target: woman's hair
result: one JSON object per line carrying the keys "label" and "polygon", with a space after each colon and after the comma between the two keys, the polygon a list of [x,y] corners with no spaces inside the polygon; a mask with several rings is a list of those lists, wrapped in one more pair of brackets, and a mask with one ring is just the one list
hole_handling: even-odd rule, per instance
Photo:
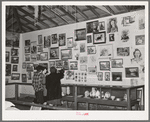
{"label": "woman's hair", "polygon": [[58,70],[54,67],[51,67],[50,70],[51,73],[56,73],[57,71]]}
{"label": "woman's hair", "polygon": [[133,51],[134,58],[135,56],[135,52],[138,51],[140,52],[140,56],[139,57],[143,56],[142,55],[140,50],[136,48],[134,52]]}

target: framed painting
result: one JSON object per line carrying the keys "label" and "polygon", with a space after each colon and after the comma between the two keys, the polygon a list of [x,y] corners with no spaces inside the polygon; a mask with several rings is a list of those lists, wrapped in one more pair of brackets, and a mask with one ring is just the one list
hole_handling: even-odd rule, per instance
{"label": "framed painting", "polygon": [[19,63],[19,57],[11,57],[11,63]]}
{"label": "framed painting", "polygon": [[30,61],[30,54],[26,54],[25,57],[25,61]]}
{"label": "framed painting", "polygon": [[93,33],[98,32],[99,32],[99,21],[97,20],[98,21],[93,21]]}
{"label": "framed painting", "polygon": [[66,34],[64,32],[63,34],[59,34],[59,46],[65,46],[66,44]]}
{"label": "framed painting", "polygon": [[71,38],[67,38],[67,46],[68,48],[72,48],[73,46],[73,37],[69,37]]}
{"label": "framed painting", "polygon": [[30,40],[25,40],[25,46],[30,46]]}
{"label": "framed painting", "polygon": [[96,54],[96,47],[94,46],[87,46],[87,54]]}
{"label": "framed painting", "polygon": [[70,61],[69,64],[69,69],[72,70],[78,70],[78,61]]}
{"label": "framed painting", "polygon": [[114,34],[109,34],[109,41],[115,41],[115,39]]}
{"label": "framed painting", "polygon": [[127,16],[122,18],[122,22],[123,26],[129,26],[135,22],[135,16]]}
{"label": "framed painting", "polygon": [[31,43],[31,54],[36,54],[37,52],[37,45],[36,41],[32,42]]}
{"label": "framed painting", "polygon": [[27,80],[27,75],[26,74],[22,74],[22,82],[25,82],[26,84]]}
{"label": "framed painting", "polygon": [[88,61],[87,56],[81,56],[80,59],[80,64],[87,64]]}
{"label": "framed painting", "polygon": [[37,55],[31,55],[31,60],[32,62],[36,62],[37,60]]}
{"label": "framed painting", "polygon": [[22,65],[22,69],[26,69],[26,62],[23,62]]}
{"label": "framed painting", "polygon": [[43,52],[43,45],[37,45],[37,52]]}
{"label": "framed painting", "polygon": [[112,64],[112,68],[123,68],[123,59],[113,59],[111,60]]}
{"label": "framed painting", "polygon": [[64,60],[66,61],[63,61],[63,66],[64,70],[69,70],[69,65],[68,60]]}
{"label": "framed painting", "polygon": [[44,36],[44,48],[46,48],[50,47],[50,37],[48,36]]}
{"label": "framed painting", "polygon": [[97,68],[95,67],[88,67],[88,74],[92,74],[90,75],[96,74],[97,70]]}
{"label": "framed painting", "polygon": [[51,37],[52,44],[57,44],[57,34],[52,34]]}
{"label": "framed painting", "polygon": [[20,78],[20,73],[12,73],[11,76],[11,80],[19,80]]}
{"label": "framed painting", "polygon": [[87,33],[93,33],[93,22],[87,22],[86,25]]}
{"label": "framed painting", "polygon": [[55,67],[55,61],[49,61],[49,65],[50,69],[51,67]]}
{"label": "framed painting", "polygon": [[135,44],[138,45],[145,45],[145,35],[139,35],[135,36]]}
{"label": "framed painting", "polygon": [[55,48],[50,48],[50,59],[59,59],[59,48],[57,47]]}
{"label": "framed painting", "polygon": [[42,40],[42,35],[38,35],[38,45],[41,45],[43,43]]}
{"label": "framed painting", "polygon": [[61,59],[72,59],[72,49],[62,49],[61,52]]}
{"label": "framed painting", "polygon": [[117,56],[129,56],[130,54],[130,48],[128,47],[118,47],[117,50]]}
{"label": "framed painting", "polygon": [[28,47],[24,47],[25,51],[25,53],[30,53],[30,48],[31,50],[30,46]]}
{"label": "framed painting", "polygon": [[36,63],[33,64],[34,70],[36,70],[36,68],[37,68],[39,64],[34,64]]}
{"label": "framed painting", "polygon": [[98,81],[103,81],[103,72],[99,72],[97,73]]}
{"label": "framed painting", "polygon": [[107,22],[107,33],[113,33],[118,32],[117,19],[118,18],[110,18]]}
{"label": "framed painting", "polygon": [[8,51],[6,51],[6,62],[9,62],[10,52]]}
{"label": "framed painting", "polygon": [[110,61],[101,61],[99,62],[100,70],[110,70]]}
{"label": "framed painting", "polygon": [[10,40],[6,38],[6,47],[11,47],[13,44],[13,40]]}
{"label": "framed painting", "polygon": [[48,60],[48,52],[44,52],[40,54],[40,57],[41,61],[45,61]]}
{"label": "framed painting", "polygon": [[122,72],[112,72],[112,81],[122,81]]}
{"label": "framed painting", "polygon": [[27,72],[33,72],[34,68],[33,63],[28,63],[27,62],[26,67]]}
{"label": "framed painting", "polygon": [[66,80],[74,80],[74,71],[67,70],[65,73],[66,73]]}
{"label": "framed painting", "polygon": [[99,22],[99,30],[101,31],[105,30],[105,21],[101,21],[103,22]]}
{"label": "framed painting", "polygon": [[129,30],[127,29],[123,30],[122,29],[121,36],[121,41],[124,42],[128,42],[130,38],[129,37]]}
{"label": "framed painting", "polygon": [[105,81],[110,81],[110,72],[105,72]]}
{"label": "framed painting", "polygon": [[13,67],[12,71],[16,71],[17,73],[18,69],[18,65],[13,65]]}
{"label": "framed painting", "polygon": [[82,53],[86,51],[86,48],[85,43],[80,43],[80,53]]}
{"label": "framed painting", "polygon": [[63,61],[61,60],[57,60],[56,63],[56,68],[62,68],[63,66]]}
{"label": "framed painting", "polygon": [[130,68],[125,68],[125,73],[127,78],[135,77],[139,77],[139,68],[137,67],[128,67]]}
{"label": "framed painting", "polygon": [[104,31],[105,32],[101,32],[93,33],[93,44],[97,44],[106,43],[106,32]]}
{"label": "framed painting", "polygon": [[75,30],[75,41],[86,40],[86,29],[84,28],[82,29]]}
{"label": "framed painting", "polygon": [[92,43],[92,34],[88,35],[87,36],[87,43]]}
{"label": "framed painting", "polygon": [[11,64],[6,64],[6,76],[11,76]]}
{"label": "framed painting", "polygon": [[11,49],[11,56],[18,56],[18,49]]}

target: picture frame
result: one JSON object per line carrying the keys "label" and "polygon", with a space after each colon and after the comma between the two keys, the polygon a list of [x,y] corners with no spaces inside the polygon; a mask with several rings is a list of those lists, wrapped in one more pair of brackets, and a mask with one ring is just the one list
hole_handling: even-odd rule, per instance
{"label": "picture frame", "polygon": [[88,35],[87,36],[87,43],[92,43],[92,34]]}
{"label": "picture frame", "polygon": [[11,80],[20,80],[20,73],[12,73],[11,76]]}
{"label": "picture frame", "polygon": [[11,76],[11,64],[6,64],[6,74],[4,75],[8,76]]}
{"label": "picture frame", "polygon": [[87,33],[93,33],[93,22],[87,22],[86,25]]}
{"label": "picture frame", "polygon": [[6,54],[6,62],[9,62],[10,54],[9,50],[8,52],[7,50],[5,56]]}
{"label": "picture frame", "polygon": [[93,21],[93,33],[98,32],[99,32],[99,21],[97,20],[95,21]]}
{"label": "picture frame", "polygon": [[6,37],[6,47],[12,47],[13,43],[13,40],[7,39]]}
{"label": "picture frame", "polygon": [[123,59],[112,59],[111,62],[112,68],[123,68]]}
{"label": "picture frame", "polygon": [[35,71],[36,69],[37,68],[39,64],[35,64],[34,62],[33,67]]}
{"label": "picture frame", "polygon": [[46,48],[50,47],[50,36],[44,36],[44,48]]}
{"label": "picture frame", "polygon": [[50,69],[51,67],[55,67],[56,65],[55,61],[49,61],[49,65]]}
{"label": "picture frame", "polygon": [[18,56],[18,49],[11,49],[11,56]]}
{"label": "picture frame", "polygon": [[139,30],[145,29],[145,16],[140,16],[139,19]]}
{"label": "picture frame", "polygon": [[138,77],[139,77],[139,68],[137,67],[129,67],[125,68],[125,73],[127,78]]}
{"label": "picture frame", "polygon": [[28,46],[30,46],[30,40],[25,40],[25,47]]}
{"label": "picture frame", "polygon": [[135,45],[145,45],[145,35],[138,35],[136,36],[135,37]]}
{"label": "picture frame", "polygon": [[37,45],[37,52],[43,52],[43,45]]}
{"label": "picture frame", "polygon": [[11,63],[17,63],[18,65],[19,61],[19,57],[11,57]]}
{"label": "picture frame", "polygon": [[36,62],[37,60],[37,55],[33,54],[35,55],[31,55],[31,60],[32,62]]}
{"label": "picture frame", "polygon": [[26,68],[27,72],[33,72],[34,68],[33,63],[26,63]]}
{"label": "picture frame", "polygon": [[42,35],[38,35],[38,45],[40,45],[44,42],[42,42],[43,40],[42,39]]}
{"label": "picture frame", "polygon": [[64,73],[66,74],[65,77],[66,75],[66,80],[74,80],[74,71],[68,70]]}
{"label": "picture frame", "polygon": [[63,63],[63,69],[65,70],[69,70],[69,64],[68,60],[64,60]]}
{"label": "picture frame", "polygon": [[105,30],[105,21],[101,21],[103,22],[99,22],[99,30],[101,31]]}
{"label": "picture frame", "polygon": [[86,29],[84,28],[80,29],[75,30],[75,41],[87,40],[86,39]]}
{"label": "picture frame", "polygon": [[55,48],[50,48],[50,54],[49,52],[50,56],[50,59],[59,59],[59,48],[57,47]]}
{"label": "picture frame", "polygon": [[31,56],[29,55],[31,54],[25,54],[25,61],[30,61]]}
{"label": "picture frame", "polygon": [[117,50],[117,56],[130,56],[130,47],[118,47]]}
{"label": "picture frame", "polygon": [[127,16],[122,18],[122,22],[123,26],[129,26],[135,22],[135,16]]}
{"label": "picture frame", "polygon": [[118,32],[117,18],[115,17],[116,18],[112,18],[108,19],[107,24],[107,33],[113,33]]}
{"label": "picture frame", "polygon": [[22,65],[22,69],[26,69],[26,62],[23,62]]}
{"label": "picture frame", "polygon": [[87,46],[87,54],[96,54],[96,47],[94,46]]}
{"label": "picture frame", "polygon": [[48,60],[48,52],[42,52],[44,53],[40,53],[40,57],[41,61],[45,61]]}
{"label": "picture frame", "polygon": [[72,49],[62,49],[61,52],[61,57],[62,61],[64,59],[72,59]]}
{"label": "picture frame", "polygon": [[88,67],[88,74],[93,75],[95,75],[97,71],[97,68],[95,67]]}
{"label": "picture frame", "polygon": [[71,38],[67,38],[67,48],[72,48],[73,46],[73,37],[69,37]]}
{"label": "picture frame", "polygon": [[30,46],[28,47],[24,47],[25,51],[25,53],[30,53],[31,51],[31,47]]}
{"label": "picture frame", "polygon": [[36,41],[32,42],[31,43],[31,54],[36,54],[37,52],[37,45]]}
{"label": "picture frame", "polygon": [[112,72],[112,81],[122,81],[122,72]]}
{"label": "picture frame", "polygon": [[98,81],[103,81],[103,72],[99,72],[97,73]]}
{"label": "picture frame", "polygon": [[105,72],[105,81],[110,81],[110,72]]}
{"label": "picture frame", "polygon": [[56,63],[56,68],[62,68],[63,66],[63,61],[61,60],[57,60]]}
{"label": "picture frame", "polygon": [[86,47],[85,43],[80,43],[80,53],[84,53],[86,51]]}
{"label": "picture frame", "polygon": [[58,40],[57,38],[57,34],[52,34],[51,37],[52,44],[57,44]]}
{"label": "picture frame", "polygon": [[121,34],[121,38],[122,42],[128,42],[130,38],[129,35],[129,30],[127,29],[123,29],[125,30],[122,30]]}
{"label": "picture frame", "polygon": [[17,72],[18,70],[18,65],[13,65],[13,67],[12,71],[13,71]]}
{"label": "picture frame", "polygon": [[64,32],[63,34],[59,34],[59,46],[65,46],[66,44],[66,34]]}
{"label": "picture frame", "polygon": [[99,44],[106,43],[106,32],[105,31],[101,32],[93,33],[93,44]]}
{"label": "picture frame", "polygon": [[87,71],[87,65],[80,65],[80,71]]}
{"label": "picture frame", "polygon": [[78,61],[70,61],[69,64],[69,69],[72,70],[78,70]]}
{"label": "picture frame", "polygon": [[16,47],[18,48],[19,46],[19,35],[15,36],[15,38],[13,40],[13,45],[11,46]]}
{"label": "picture frame", "polygon": [[22,74],[22,82],[25,83],[27,82],[27,75],[26,74]]}
{"label": "picture frame", "polygon": [[110,70],[110,61],[101,61],[99,62],[100,70]]}
{"label": "picture frame", "polygon": [[111,41],[115,41],[115,35],[113,34],[109,34],[109,39],[110,43]]}

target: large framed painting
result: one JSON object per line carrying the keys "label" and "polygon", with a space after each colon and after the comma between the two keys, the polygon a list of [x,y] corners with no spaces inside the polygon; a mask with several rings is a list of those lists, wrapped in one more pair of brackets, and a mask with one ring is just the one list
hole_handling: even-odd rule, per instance
{"label": "large framed painting", "polygon": [[25,40],[25,46],[30,46],[30,40]]}
{"label": "large framed painting", "polygon": [[48,60],[48,52],[44,52],[40,54],[40,57],[41,61],[45,61]]}
{"label": "large framed painting", "polygon": [[9,62],[10,52],[8,51],[6,51],[6,62]]}
{"label": "large framed painting", "polygon": [[71,38],[67,38],[67,46],[68,48],[72,48],[73,46],[73,37],[69,37]]}
{"label": "large framed painting", "polygon": [[18,65],[19,61],[19,57],[11,57],[11,63],[17,63]]}
{"label": "large framed painting", "polygon": [[129,68],[125,68],[125,73],[127,78],[135,77],[139,77],[139,68],[137,67],[127,67]]}
{"label": "large framed painting", "polygon": [[37,45],[36,41],[32,42],[31,43],[31,54],[36,54],[37,52]]}
{"label": "large framed painting", "polygon": [[38,35],[38,44],[41,45],[42,43],[42,35]]}
{"label": "large framed painting", "polygon": [[101,32],[93,33],[93,44],[99,44],[106,43],[106,32],[105,31]]}
{"label": "large framed painting", "polygon": [[110,18],[109,20],[108,18],[107,25],[107,33],[113,33],[118,32],[117,18]]}
{"label": "large framed painting", "polygon": [[62,49],[61,52],[61,59],[72,59],[72,49]]}
{"label": "large framed painting", "polygon": [[26,70],[29,72],[33,72],[34,68],[33,63],[27,63],[26,66]]}
{"label": "large framed painting", "polygon": [[122,81],[122,72],[112,72],[112,81]]}
{"label": "large framed painting", "polygon": [[59,48],[57,47],[55,48],[50,48],[50,59],[59,59]]}
{"label": "large framed painting", "polygon": [[59,46],[65,46],[66,44],[66,34],[65,33],[63,34],[59,34]]}
{"label": "large framed painting", "polygon": [[19,80],[20,78],[20,73],[12,73],[11,76],[11,80]]}
{"label": "large framed painting", "polygon": [[11,49],[11,56],[18,56],[18,49]]}
{"label": "large framed painting", "polygon": [[86,29],[84,27],[83,29],[79,29],[75,30],[75,41],[86,40]]}

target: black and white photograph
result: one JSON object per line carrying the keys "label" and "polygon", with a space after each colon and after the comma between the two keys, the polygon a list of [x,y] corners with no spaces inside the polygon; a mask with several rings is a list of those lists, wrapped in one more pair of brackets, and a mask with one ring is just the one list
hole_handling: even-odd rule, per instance
{"label": "black and white photograph", "polygon": [[138,35],[136,36],[135,37],[135,44],[138,45],[144,45],[145,43],[145,35]]}
{"label": "black and white photograph", "polygon": [[82,29],[75,30],[75,41],[81,41],[79,40],[83,41],[81,40],[86,40],[86,29],[84,28]]}
{"label": "black and white photograph", "polygon": [[97,44],[106,43],[106,33],[104,32],[96,32],[98,33],[93,33],[93,44]]}
{"label": "black and white photograph", "polygon": [[17,72],[18,70],[18,65],[13,65],[12,71],[13,71]]}
{"label": "black and white photograph", "polygon": [[11,57],[11,63],[15,63],[18,64],[19,62],[19,57]]}
{"label": "black and white photograph", "polygon": [[43,42],[42,37],[42,35],[38,35],[38,43],[40,46]]}
{"label": "black and white photograph", "polygon": [[25,46],[30,46],[30,40],[25,40]]}
{"label": "black and white photograph", "polygon": [[112,81],[122,81],[122,72],[112,72]]}
{"label": "black and white photograph", "polygon": [[51,37],[51,43],[53,44],[57,44],[58,42],[57,34],[52,34]]}
{"label": "black and white photograph", "polygon": [[65,46],[66,44],[66,34],[65,33],[63,34],[59,34],[59,46]]}
{"label": "black and white photograph", "polygon": [[130,78],[135,77],[139,77],[139,68],[137,67],[128,67],[130,68],[125,68],[125,73],[127,78],[129,78],[132,77]]}
{"label": "black and white photograph", "polygon": [[11,49],[11,56],[18,56],[18,52],[19,54],[18,50],[19,49]]}
{"label": "black and white photograph", "polygon": [[12,73],[11,76],[11,80],[20,80],[20,73]]}
{"label": "black and white photograph", "polygon": [[59,48],[55,47],[57,48],[50,48],[50,53],[49,51],[50,59],[59,59]]}

